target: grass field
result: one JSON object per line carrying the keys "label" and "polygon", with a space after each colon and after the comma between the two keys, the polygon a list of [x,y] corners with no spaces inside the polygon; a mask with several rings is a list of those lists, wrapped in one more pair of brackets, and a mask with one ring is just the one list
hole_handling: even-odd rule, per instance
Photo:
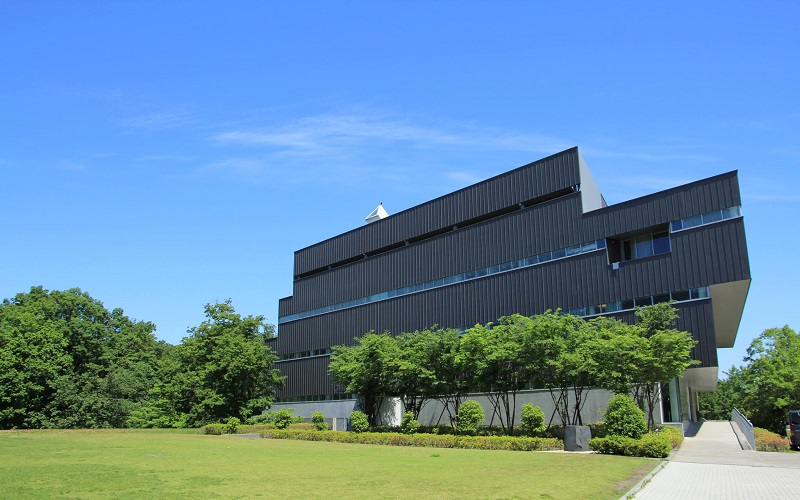
{"label": "grass field", "polygon": [[106,498],[110,497],[161,498],[260,497],[331,498],[617,498],[660,462],[649,459],[581,454],[394,447],[201,435],[177,431],[141,430],[89,430],[83,431],[0,431],[0,496],[4,498]]}

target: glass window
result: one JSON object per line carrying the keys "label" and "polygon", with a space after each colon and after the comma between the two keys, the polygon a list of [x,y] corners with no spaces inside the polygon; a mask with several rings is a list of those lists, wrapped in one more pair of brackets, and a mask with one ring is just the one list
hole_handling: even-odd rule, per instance
{"label": "glass window", "polygon": [[702,219],[704,224],[706,224],[722,220],[722,215],[721,211],[714,211],[702,215]]}
{"label": "glass window", "polygon": [[626,310],[633,309],[635,305],[633,300],[631,299],[627,299],[629,300],[625,300],[621,301],[621,310]]}
{"label": "glass window", "polygon": [[499,270],[500,272],[505,271],[512,269],[512,263],[510,262],[505,262],[507,263],[503,263],[499,266]]}
{"label": "glass window", "polygon": [[709,291],[708,287],[701,287],[697,289],[697,292],[698,298],[708,298],[709,296]]}
{"label": "glass window", "polygon": [[655,255],[671,252],[669,235],[666,231],[662,233],[657,233],[653,235],[653,251]]}
{"label": "glass window", "polygon": [[476,277],[479,277],[486,276],[488,271],[487,268],[484,268],[476,270]]}
{"label": "glass window", "polygon": [[653,297],[653,303],[656,304],[664,302],[669,302],[670,300],[670,295],[668,292],[667,294],[663,294],[657,295]]}
{"label": "glass window", "polygon": [[607,312],[615,312],[621,310],[622,310],[622,302],[620,301],[616,301],[614,302],[610,302],[608,303],[606,308]]}
{"label": "glass window", "polygon": [[732,207],[722,210],[722,215],[723,219],[727,219],[736,217],[741,216],[741,207],[739,206],[734,206],[736,207]]}
{"label": "glass window", "polygon": [[552,259],[552,254],[549,252],[545,253],[543,253],[538,255],[538,259],[540,263],[545,262],[546,262]]}
{"label": "glass window", "polygon": [[671,229],[673,232],[678,231],[682,229],[682,221],[680,220],[676,221],[673,221],[671,224]]}
{"label": "glass window", "polygon": [[464,278],[465,280],[475,278],[476,276],[476,272],[474,271],[469,271],[464,273]]}
{"label": "glass window", "polygon": [[653,245],[651,236],[649,235],[640,236],[636,238],[635,243],[635,258],[638,259],[651,256],[653,255]]}
{"label": "glass window", "polygon": [[552,258],[555,259],[562,258],[566,256],[566,250],[564,249],[560,249],[552,251]]}
{"label": "glass window", "polygon": [[685,218],[682,221],[683,228],[685,229],[697,226],[702,224],[702,216],[699,215]]}
{"label": "glass window", "polygon": [[690,296],[688,289],[687,291],[683,291],[675,292],[672,293],[672,300],[678,301],[682,301],[689,300]]}
{"label": "glass window", "polygon": [[635,299],[635,306],[640,307],[652,305],[652,297],[643,297]]}
{"label": "glass window", "polygon": [[538,257],[539,256],[533,256],[525,259],[525,265],[528,266],[537,264],[539,262]]}
{"label": "glass window", "polygon": [[595,240],[594,242],[588,243],[582,245],[580,251],[582,252],[586,252],[594,250],[598,248],[597,246],[597,242]]}
{"label": "glass window", "polygon": [[606,239],[596,240],[596,248],[602,249],[606,248]]}
{"label": "glass window", "polygon": [[566,251],[566,255],[569,256],[576,255],[580,253],[581,253],[581,245],[576,245],[578,246],[572,246],[567,248]]}

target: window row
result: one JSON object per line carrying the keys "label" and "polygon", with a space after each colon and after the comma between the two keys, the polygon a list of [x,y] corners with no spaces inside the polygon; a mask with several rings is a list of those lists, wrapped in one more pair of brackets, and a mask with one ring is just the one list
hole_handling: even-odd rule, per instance
{"label": "window row", "polygon": [[355,400],[357,395],[349,393],[337,393],[335,394],[309,395],[301,396],[287,396],[275,398],[275,403],[285,403],[306,402],[327,401],[350,400]]}
{"label": "window row", "polygon": [[295,359],[301,358],[305,358],[328,355],[331,354],[332,350],[331,348],[322,348],[320,349],[290,353],[283,354],[278,356],[278,361],[290,360]]}
{"label": "window row", "polygon": [[606,244],[605,238],[587,243],[567,247],[512,261],[430,281],[351,300],[281,317],[277,320],[279,324],[353,307],[436,288],[500,273],[520,268],[542,264],[554,260],[569,257],[605,248]]}
{"label": "window row", "polygon": [[710,212],[678,220],[671,223],[672,232],[683,230],[702,225],[709,224],[723,220],[742,216],[741,206],[734,206],[724,209]]}
{"label": "window row", "polygon": [[681,302],[709,298],[709,287],[700,287],[687,290],[637,298],[605,303],[591,306],[587,306],[570,309],[564,312],[572,315],[584,317],[611,313],[632,310],[638,307],[644,307],[670,301]]}

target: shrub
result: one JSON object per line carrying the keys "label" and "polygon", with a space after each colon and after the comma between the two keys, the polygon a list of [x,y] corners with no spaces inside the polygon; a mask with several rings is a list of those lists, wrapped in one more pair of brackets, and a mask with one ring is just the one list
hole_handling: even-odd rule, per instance
{"label": "shrub", "polygon": [[369,423],[367,415],[362,412],[358,411],[353,411],[350,416],[351,430],[355,433],[359,433],[366,432],[369,428]]}
{"label": "shrub", "polygon": [[645,435],[640,439],[635,439],[628,437],[617,435],[613,435],[603,438],[592,438],[589,442],[590,449],[599,453],[629,456],[659,458],[664,458],[669,455],[671,448],[671,443],[668,437],[651,433]]}
{"label": "shrub", "polygon": [[789,440],[777,434],[762,428],[755,427],[754,430],[756,446],[756,451],[775,452],[790,451],[790,445]]}
{"label": "shrub", "polygon": [[413,434],[419,431],[420,425],[418,421],[413,418],[414,417],[412,412],[404,412],[401,423],[400,430],[403,434]]}
{"label": "shrub", "polygon": [[317,430],[316,425],[312,423],[298,422],[293,423],[289,424],[288,429],[303,430]]}
{"label": "shrub", "polygon": [[478,401],[470,400],[463,403],[459,408],[457,418],[458,419],[457,426],[458,431],[463,434],[472,435],[476,433],[480,423],[482,423],[485,417],[484,410]]}
{"label": "shrub", "polygon": [[362,433],[327,431],[320,432],[314,431],[277,430],[267,429],[261,433],[261,437],[276,439],[290,439],[381,445],[450,448],[520,451],[563,450],[563,441],[558,439],[502,436],[492,436],[482,437],[447,435],[383,433],[366,432]]}
{"label": "shrub", "polygon": [[293,410],[286,408],[273,413],[272,420],[274,424],[277,429],[284,429],[288,428],[290,424],[294,423],[294,417],[292,416]]}
{"label": "shrub", "polygon": [[657,432],[659,435],[667,437],[670,440],[672,449],[677,449],[683,441],[684,438],[682,430],[674,427],[669,426],[665,426],[657,430]]}
{"label": "shrub", "polygon": [[541,408],[530,403],[527,403],[522,406],[522,413],[521,426],[524,433],[529,436],[533,436],[544,431],[546,427],[545,424],[545,414]]}
{"label": "shrub", "polygon": [[316,430],[322,431],[329,430],[329,427],[325,420],[325,415],[321,412],[313,412],[311,418],[312,424],[315,426]]}
{"label": "shrub", "polygon": [[606,437],[608,434],[605,422],[601,421],[602,422],[596,422],[587,424],[591,431],[591,436],[596,437]]}
{"label": "shrub", "polygon": [[209,435],[221,435],[225,433],[226,424],[216,423],[214,424],[207,424],[201,428],[201,433]]}
{"label": "shrub", "polygon": [[230,417],[227,421],[225,425],[225,434],[236,434],[240,423],[240,420],[236,417]]}
{"label": "shrub", "polygon": [[657,458],[667,458],[672,448],[671,441],[669,437],[652,433],[647,433],[638,442],[637,456]]}
{"label": "shrub", "polygon": [[273,415],[274,414],[266,412],[264,413],[252,416],[246,419],[246,424],[251,425],[261,425],[271,423]]}
{"label": "shrub", "polygon": [[610,399],[605,413],[605,418],[607,433],[611,435],[623,436],[638,439],[647,432],[647,424],[646,424],[643,411],[638,407],[633,399],[629,396],[621,394],[617,394]]}

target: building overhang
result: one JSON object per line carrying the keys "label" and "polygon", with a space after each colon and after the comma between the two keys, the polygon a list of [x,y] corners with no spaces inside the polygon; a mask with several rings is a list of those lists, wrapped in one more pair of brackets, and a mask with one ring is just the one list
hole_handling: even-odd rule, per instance
{"label": "building overhang", "polygon": [[712,392],[716,390],[718,378],[719,367],[715,366],[713,367],[697,367],[687,369],[681,379],[681,385],[689,388],[696,392]]}
{"label": "building overhang", "polygon": [[712,301],[714,325],[716,337],[717,348],[730,348],[734,345],[751,281],[751,279],[737,281],[718,284],[709,286]]}

